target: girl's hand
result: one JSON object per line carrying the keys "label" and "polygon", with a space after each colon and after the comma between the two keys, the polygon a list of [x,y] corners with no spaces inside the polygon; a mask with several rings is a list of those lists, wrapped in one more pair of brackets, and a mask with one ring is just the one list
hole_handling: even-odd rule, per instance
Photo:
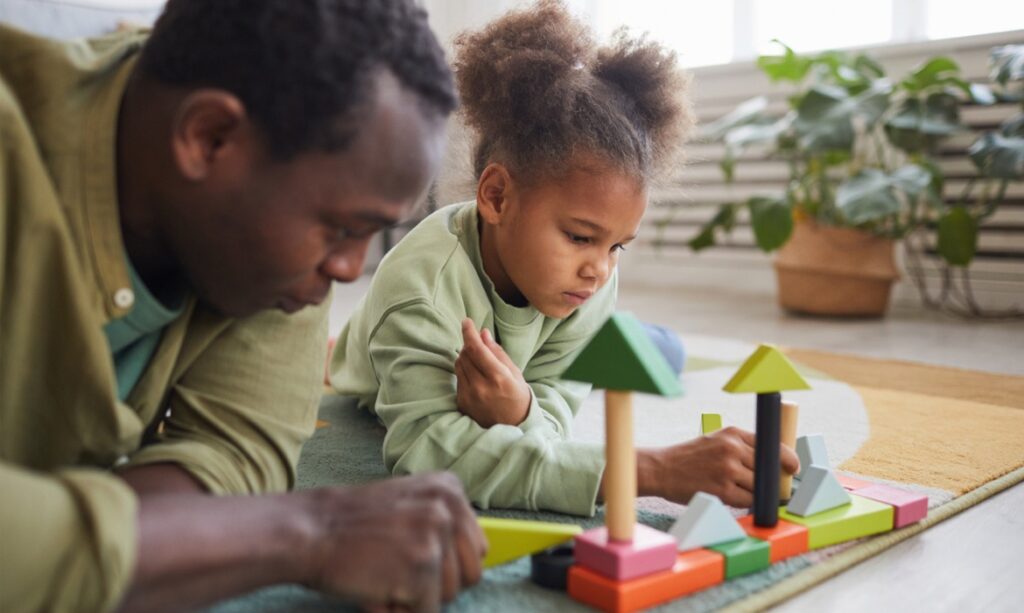
{"label": "girl's hand", "polygon": [[457,406],[460,411],[473,419],[483,427],[488,428],[496,424],[519,425],[527,416],[531,402],[531,390],[519,369],[486,329],[478,333],[472,321],[467,318],[461,323],[464,345],[454,365],[457,382]]}
{"label": "girl's hand", "polygon": [[[641,495],[659,496],[680,503],[688,503],[693,494],[702,491],[719,497],[725,504],[739,508],[749,508],[753,503],[755,434],[738,428],[730,427],[669,448],[638,450],[638,488]],[[785,471],[794,475],[799,469],[799,460],[792,448],[782,445],[780,451],[781,467]]]}

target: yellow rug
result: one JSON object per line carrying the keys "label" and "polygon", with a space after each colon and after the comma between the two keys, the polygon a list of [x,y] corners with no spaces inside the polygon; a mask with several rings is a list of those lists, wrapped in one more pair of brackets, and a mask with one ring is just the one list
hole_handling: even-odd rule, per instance
{"label": "yellow rug", "polygon": [[867,476],[946,490],[958,495],[971,491],[1024,465],[1024,378],[895,361],[886,361],[813,351],[790,349],[785,352],[793,360],[851,385],[861,396],[869,416],[870,432],[868,439],[854,455],[839,465],[838,469]]}

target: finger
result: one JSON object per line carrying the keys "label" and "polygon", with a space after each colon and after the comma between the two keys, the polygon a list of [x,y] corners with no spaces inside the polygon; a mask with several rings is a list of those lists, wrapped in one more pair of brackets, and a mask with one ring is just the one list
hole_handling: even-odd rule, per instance
{"label": "finger", "polygon": [[790,474],[795,474],[799,472],[800,468],[799,458],[793,449],[786,445],[782,444],[780,451],[780,458],[783,470]]}
{"label": "finger", "polygon": [[481,335],[482,339],[485,344],[504,366],[514,373],[520,373],[520,369],[508,355],[500,344],[495,341],[489,330],[484,329]]}
{"label": "finger", "polygon": [[462,577],[461,571],[459,567],[460,563],[459,553],[455,541],[454,534],[449,533],[443,548],[442,559],[442,598],[444,602],[448,602],[454,599],[460,589]]}
{"label": "finger", "polygon": [[731,502],[727,503],[730,506],[738,508],[746,508],[748,509],[753,506],[754,499],[752,492],[736,487],[731,490],[728,496]]}
{"label": "finger", "polygon": [[734,427],[730,427],[723,430],[724,433],[735,437],[751,448],[755,447],[756,439],[755,433]]}
{"label": "finger", "polygon": [[745,491],[753,493],[754,488],[754,474],[753,470],[745,466],[735,472],[733,480],[734,485]]}
{"label": "finger", "polygon": [[478,365],[470,358],[465,347],[461,356],[462,368],[466,378],[467,388],[471,385],[479,385],[484,383],[488,380],[486,375],[482,372]]}
{"label": "finger", "polygon": [[456,538],[456,548],[461,576],[461,586],[466,587],[477,584],[482,576],[482,561],[487,551],[487,543],[474,516],[468,521],[462,521],[458,527]]}
{"label": "finger", "polygon": [[493,381],[501,377],[509,376],[508,370],[494,354],[484,343],[477,331],[464,322],[463,331],[465,344],[461,355],[466,356],[482,375]]}

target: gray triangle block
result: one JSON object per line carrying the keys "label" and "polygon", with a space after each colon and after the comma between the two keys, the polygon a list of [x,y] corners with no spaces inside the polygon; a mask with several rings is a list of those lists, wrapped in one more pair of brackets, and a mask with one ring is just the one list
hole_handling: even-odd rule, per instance
{"label": "gray triangle block", "polygon": [[669,531],[677,539],[679,552],[742,539],[747,536],[743,529],[717,497],[703,492],[698,492],[691,500],[686,511],[678,518]]}
{"label": "gray triangle block", "polygon": [[813,465],[821,466],[826,468],[830,468],[829,460],[827,450],[823,436],[819,433],[799,437],[796,442],[796,449],[801,467],[800,471],[796,476],[797,479],[803,479],[807,469]]}
{"label": "gray triangle block", "polygon": [[789,513],[803,517],[809,516],[836,508],[852,502],[850,495],[842,486],[832,472],[827,468],[816,465],[812,465],[807,468],[805,477],[802,481],[800,487],[791,499],[787,507]]}

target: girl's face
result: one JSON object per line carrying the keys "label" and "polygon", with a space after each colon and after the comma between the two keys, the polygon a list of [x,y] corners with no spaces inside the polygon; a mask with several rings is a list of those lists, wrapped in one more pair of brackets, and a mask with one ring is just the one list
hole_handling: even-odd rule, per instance
{"label": "girl's face", "polygon": [[478,193],[478,203],[482,224],[482,249],[485,270],[503,299],[514,305],[530,304],[547,316],[562,319],[570,315],[608,282],[617,265],[620,251],[635,238],[646,207],[646,191],[636,179],[603,164],[578,167],[565,177],[525,189],[519,189],[502,166],[492,163],[481,177]]}

